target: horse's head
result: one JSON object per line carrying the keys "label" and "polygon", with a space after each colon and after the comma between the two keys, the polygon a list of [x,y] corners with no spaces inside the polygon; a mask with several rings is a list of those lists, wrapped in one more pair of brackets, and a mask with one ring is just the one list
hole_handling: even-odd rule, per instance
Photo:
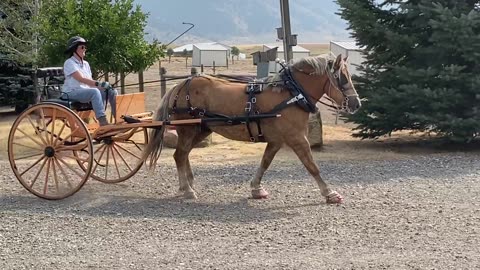
{"label": "horse's head", "polygon": [[[355,113],[361,106],[361,102],[352,82],[350,74],[348,70],[347,59],[343,59],[340,54],[335,61],[323,56],[309,57],[293,61],[292,66],[294,70],[298,71],[295,77],[308,93],[311,99],[318,101],[324,94],[336,103],[339,108],[350,113]],[[319,84],[321,88],[319,90]]]}
{"label": "horse's head", "polygon": [[328,89],[324,89],[326,95],[336,102],[341,109],[353,114],[361,107],[361,102],[359,96],[356,91],[352,82],[350,73],[348,72],[347,58],[343,59],[341,54],[337,56],[335,61],[329,60],[327,66],[327,74],[329,82]]}

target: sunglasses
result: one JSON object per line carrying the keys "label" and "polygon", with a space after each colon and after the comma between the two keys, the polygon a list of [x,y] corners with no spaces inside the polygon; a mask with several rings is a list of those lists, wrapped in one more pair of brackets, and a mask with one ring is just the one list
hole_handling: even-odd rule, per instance
{"label": "sunglasses", "polygon": [[83,50],[86,50],[88,48],[84,45],[80,45],[79,48]]}

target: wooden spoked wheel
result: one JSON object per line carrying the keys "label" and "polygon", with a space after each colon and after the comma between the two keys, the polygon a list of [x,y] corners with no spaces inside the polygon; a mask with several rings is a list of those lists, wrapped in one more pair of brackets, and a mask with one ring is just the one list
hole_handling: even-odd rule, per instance
{"label": "wooden spoked wheel", "polygon": [[[76,193],[85,183],[89,177],[93,163],[93,148],[90,136],[82,120],[72,111],[64,106],[53,103],[42,103],[33,106],[22,113],[16,120],[11,128],[8,140],[8,156],[13,171],[18,180],[28,191],[37,196],[46,199],[63,199]],[[74,156],[73,151],[82,153],[82,157]],[[82,162],[84,167],[79,167],[77,162]]]}
{"label": "wooden spoked wheel", "polygon": [[[93,143],[94,151],[94,163],[91,174],[92,178],[104,183],[118,183],[126,180],[133,176],[143,165],[141,157],[144,148],[148,141],[148,133],[146,128],[133,128],[115,135],[102,138],[95,139]],[[76,151],[74,154],[79,157],[79,165],[83,168],[87,168],[83,163],[83,152]]]}

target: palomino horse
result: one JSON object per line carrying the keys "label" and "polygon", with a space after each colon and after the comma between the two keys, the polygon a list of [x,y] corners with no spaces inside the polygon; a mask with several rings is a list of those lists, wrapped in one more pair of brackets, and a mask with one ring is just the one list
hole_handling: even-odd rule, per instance
{"label": "palomino horse", "polygon": [[[219,118],[222,123],[214,122],[193,126],[176,126],[178,141],[174,155],[179,179],[179,188],[185,198],[196,198],[194,187],[194,178],[190,164],[189,155],[193,147],[214,132],[232,140],[247,141],[266,141],[267,145],[257,172],[251,181],[252,198],[265,198],[269,195],[261,185],[262,178],[278,150],[285,144],[291,147],[303,164],[316,181],[327,203],[341,203],[343,199],[341,195],[328,187],[321,177],[318,166],[314,162],[309,143],[306,136],[307,132],[309,114],[317,109],[315,104],[325,94],[336,103],[338,107],[352,114],[360,108],[361,102],[352,82],[345,59],[339,55],[336,59],[329,56],[310,57],[294,61],[284,68],[280,73],[261,82],[263,89],[251,84],[235,82],[209,76],[201,75],[187,79],[176,86],[163,97],[155,118],[162,121],[198,118]],[[144,161],[150,157],[150,170],[154,167],[161,153],[165,128],[153,130],[150,135],[150,140],[143,154]],[[277,117],[261,118],[262,114],[281,114]]]}

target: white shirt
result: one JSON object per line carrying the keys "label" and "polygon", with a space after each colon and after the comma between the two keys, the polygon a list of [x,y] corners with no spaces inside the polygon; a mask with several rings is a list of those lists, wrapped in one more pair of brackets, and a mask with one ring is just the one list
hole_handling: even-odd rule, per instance
{"label": "white shirt", "polygon": [[72,75],[77,71],[81,73],[84,78],[92,79],[92,74],[89,63],[83,59],[83,63],[73,56],[65,61],[63,69],[64,71],[65,79],[62,92],[69,92],[79,88],[92,88],[87,85],[76,80]]}

